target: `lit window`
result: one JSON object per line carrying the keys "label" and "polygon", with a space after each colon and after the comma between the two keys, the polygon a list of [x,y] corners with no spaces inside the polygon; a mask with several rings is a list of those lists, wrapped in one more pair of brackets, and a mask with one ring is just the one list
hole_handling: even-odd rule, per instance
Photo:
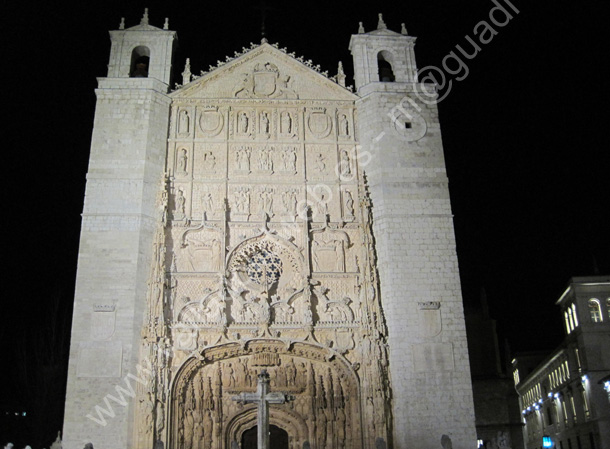
{"label": "lit window", "polygon": [[576,311],[576,307],[574,303],[573,303],[571,307],[573,314],[574,323],[574,327],[576,327],[579,325]]}
{"label": "lit window", "polygon": [[565,321],[566,331],[568,334],[571,332],[571,327],[568,313],[566,310],[564,313],[564,317]]}
{"label": "lit window", "polygon": [[581,391],[583,402],[583,406],[584,412],[586,419],[590,418],[590,412],[587,395],[586,391],[584,389]]}
{"label": "lit window", "polygon": [[519,372],[518,369],[515,369],[513,373],[514,379],[514,381],[515,385],[519,384],[520,380],[519,376]]}
{"label": "lit window", "polygon": [[603,320],[603,316],[601,312],[601,306],[599,300],[595,299],[589,299],[588,303],[589,309],[590,314],[592,322],[597,323],[604,321]]}

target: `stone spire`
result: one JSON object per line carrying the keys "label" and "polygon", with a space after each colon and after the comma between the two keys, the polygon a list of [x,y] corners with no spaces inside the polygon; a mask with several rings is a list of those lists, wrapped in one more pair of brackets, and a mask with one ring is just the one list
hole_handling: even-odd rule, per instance
{"label": "stone spire", "polygon": [[123,17],[121,17],[120,25],[119,26],[119,30],[121,30],[125,29],[125,18]]}
{"label": "stone spire", "polygon": [[190,58],[186,58],[185,68],[183,72],[182,71],[183,83],[181,84],[185,85],[191,82],[191,76],[192,76],[190,64]]}
{"label": "stone spire", "polygon": [[365,32],[365,30],[363,26],[363,22],[359,22],[358,34],[364,34]]}
{"label": "stone spire", "polygon": [[378,21],[377,29],[380,30],[387,29],[387,26],[383,20],[382,14],[380,12],[378,15],[379,18]]}
{"label": "stone spire", "polygon": [[405,23],[401,23],[401,34],[404,35],[408,35],[408,34]]}
{"label": "stone spire", "polygon": [[340,86],[345,87],[345,82],[346,76],[344,72],[342,63],[343,62],[339,61],[338,66],[337,81]]}
{"label": "stone spire", "polygon": [[168,30],[169,28],[169,20],[166,16],[165,21],[163,26],[163,30]]}
{"label": "stone spire", "polygon": [[143,16],[141,20],[140,24],[144,25],[148,25],[149,23],[148,12],[148,8],[145,8]]}

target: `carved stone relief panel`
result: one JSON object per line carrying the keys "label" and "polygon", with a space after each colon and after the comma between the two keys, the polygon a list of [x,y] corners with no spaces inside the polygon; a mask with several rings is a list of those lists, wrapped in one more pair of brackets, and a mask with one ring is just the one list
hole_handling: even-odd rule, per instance
{"label": "carved stone relief panel", "polygon": [[313,181],[322,180],[337,179],[338,177],[335,170],[337,163],[337,154],[336,145],[311,144],[307,144],[306,147],[307,173],[307,179]]}
{"label": "carved stone relief panel", "polygon": [[295,109],[279,109],[279,123],[278,130],[277,134],[279,138],[283,140],[288,139],[298,139],[300,130],[299,117],[299,112]]}
{"label": "carved stone relief panel", "polygon": [[354,140],[354,131],[352,113],[352,109],[338,109],[336,112],[336,120],[337,132],[338,140],[342,141],[347,140]]}
{"label": "carved stone relief panel", "polygon": [[178,271],[183,272],[217,272],[222,271],[224,254],[223,246],[224,238],[220,228],[208,227],[202,227],[186,229],[178,237],[179,246],[174,248],[177,253],[176,263]]}
{"label": "carved stone relief panel", "polygon": [[344,221],[349,222],[353,222],[356,218],[355,219],[356,209],[356,204],[357,194],[358,193],[354,192],[355,188],[342,187],[341,192],[341,198],[342,216]]}
{"label": "carved stone relief panel", "polygon": [[193,171],[194,179],[198,180],[209,179],[220,179],[225,177],[226,155],[226,144],[196,143],[193,159]]}
{"label": "carved stone relief panel", "polygon": [[353,245],[346,231],[330,228],[326,226],[312,229],[311,234],[312,243],[311,248],[313,266],[312,268],[313,272],[333,272],[342,273],[346,272],[347,250]]}
{"label": "carved stone relief panel", "polygon": [[335,130],[333,125],[334,119],[334,112],[324,107],[307,107],[305,115],[305,119],[306,123],[305,127],[306,133],[305,135],[307,139],[318,140],[332,139],[336,136],[334,134]]}
{"label": "carved stone relief panel", "polygon": [[247,108],[238,108],[230,110],[231,124],[229,131],[230,137],[237,139],[245,139],[249,140],[255,138],[257,133],[257,112],[255,109]]}
{"label": "carved stone relief panel", "polygon": [[91,340],[107,340],[111,338],[115,331],[116,311],[116,306],[113,304],[97,304],[93,306],[93,311],[91,317]]}
{"label": "carved stone relief panel", "polygon": [[236,394],[255,391],[257,377],[263,368],[270,374],[272,391],[279,391],[293,396],[293,400],[270,406],[270,423],[287,429],[297,448],[314,445],[318,448],[361,448],[361,431],[359,413],[359,396],[356,378],[341,363],[326,361],[318,348],[300,345],[290,351],[279,348],[258,348],[273,343],[260,341],[240,350],[229,348],[219,353],[213,348],[204,352],[204,363],[191,358],[182,369],[172,394],[171,443],[176,447],[195,448],[213,448],[211,442],[221,436],[227,448],[236,446],[244,431],[256,424],[256,405],[243,405],[233,399]]}
{"label": "carved stone relief panel", "polygon": [[307,203],[311,210],[312,218],[313,222],[326,222],[327,220],[334,221],[339,221],[341,218],[341,202],[339,186],[328,183],[317,183],[315,184],[309,184],[307,188]]}
{"label": "carved stone relief panel", "polygon": [[338,163],[336,168],[336,172],[342,183],[356,183],[358,179],[357,168],[357,155],[355,145],[339,145],[337,159],[338,157]]}
{"label": "carved stone relief panel", "polygon": [[173,168],[172,173],[175,178],[183,180],[190,179],[192,172],[192,161],[193,157],[192,150],[192,143],[176,143],[175,150],[173,156]]}
{"label": "carved stone relief panel", "polygon": [[181,139],[193,136],[194,124],[194,110],[192,107],[188,107],[182,106],[174,109],[175,113],[175,121],[174,128],[176,132],[175,137]]}
{"label": "carved stone relief panel", "polygon": [[191,216],[191,184],[189,183],[175,182],[171,190],[170,210],[172,211],[172,219],[178,221],[185,220]]}
{"label": "carved stone relief panel", "polygon": [[222,108],[212,105],[197,106],[197,131],[196,135],[198,138],[217,139],[223,139],[226,135],[225,130],[226,122],[227,108]]}
{"label": "carved stone relief panel", "polygon": [[217,183],[201,183],[197,182],[193,183],[192,206],[192,218],[201,220],[205,211],[206,220],[222,220],[224,203],[224,185]]}
{"label": "carved stone relief panel", "polygon": [[[202,275],[195,275],[190,273],[172,277],[173,285],[171,296],[171,308],[174,312],[174,321],[182,308],[192,301],[199,301],[207,295],[218,289],[219,281],[218,275],[212,275],[208,274]],[[190,271],[185,269],[183,273]]]}

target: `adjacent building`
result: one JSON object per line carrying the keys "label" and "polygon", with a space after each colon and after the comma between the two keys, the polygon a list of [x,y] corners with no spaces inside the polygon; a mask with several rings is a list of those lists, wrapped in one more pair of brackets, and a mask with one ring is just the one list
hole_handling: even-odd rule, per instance
{"label": "adjacent building", "polygon": [[512,361],[514,382],[518,393],[524,428],[524,438],[527,449],[550,447],[561,449],[610,449],[610,409],[608,380],[610,373],[610,276],[576,277],[571,279],[567,288],[557,302],[564,322],[566,337],[561,345],[534,368],[529,370],[530,356],[517,357]]}

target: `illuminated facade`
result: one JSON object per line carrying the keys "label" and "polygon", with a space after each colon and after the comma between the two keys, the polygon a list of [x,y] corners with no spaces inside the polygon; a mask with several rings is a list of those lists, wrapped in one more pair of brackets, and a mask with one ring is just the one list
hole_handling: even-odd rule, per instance
{"label": "illuminated facade", "polygon": [[560,347],[547,357],[529,373],[525,369],[526,361],[518,357],[513,360],[513,376],[518,394],[524,426],[524,437],[526,448],[553,447],[559,449],[601,449],[610,447],[610,403],[608,399],[608,379],[610,370],[610,276],[605,276],[572,278],[568,287],[557,302],[561,310],[567,335]]}

